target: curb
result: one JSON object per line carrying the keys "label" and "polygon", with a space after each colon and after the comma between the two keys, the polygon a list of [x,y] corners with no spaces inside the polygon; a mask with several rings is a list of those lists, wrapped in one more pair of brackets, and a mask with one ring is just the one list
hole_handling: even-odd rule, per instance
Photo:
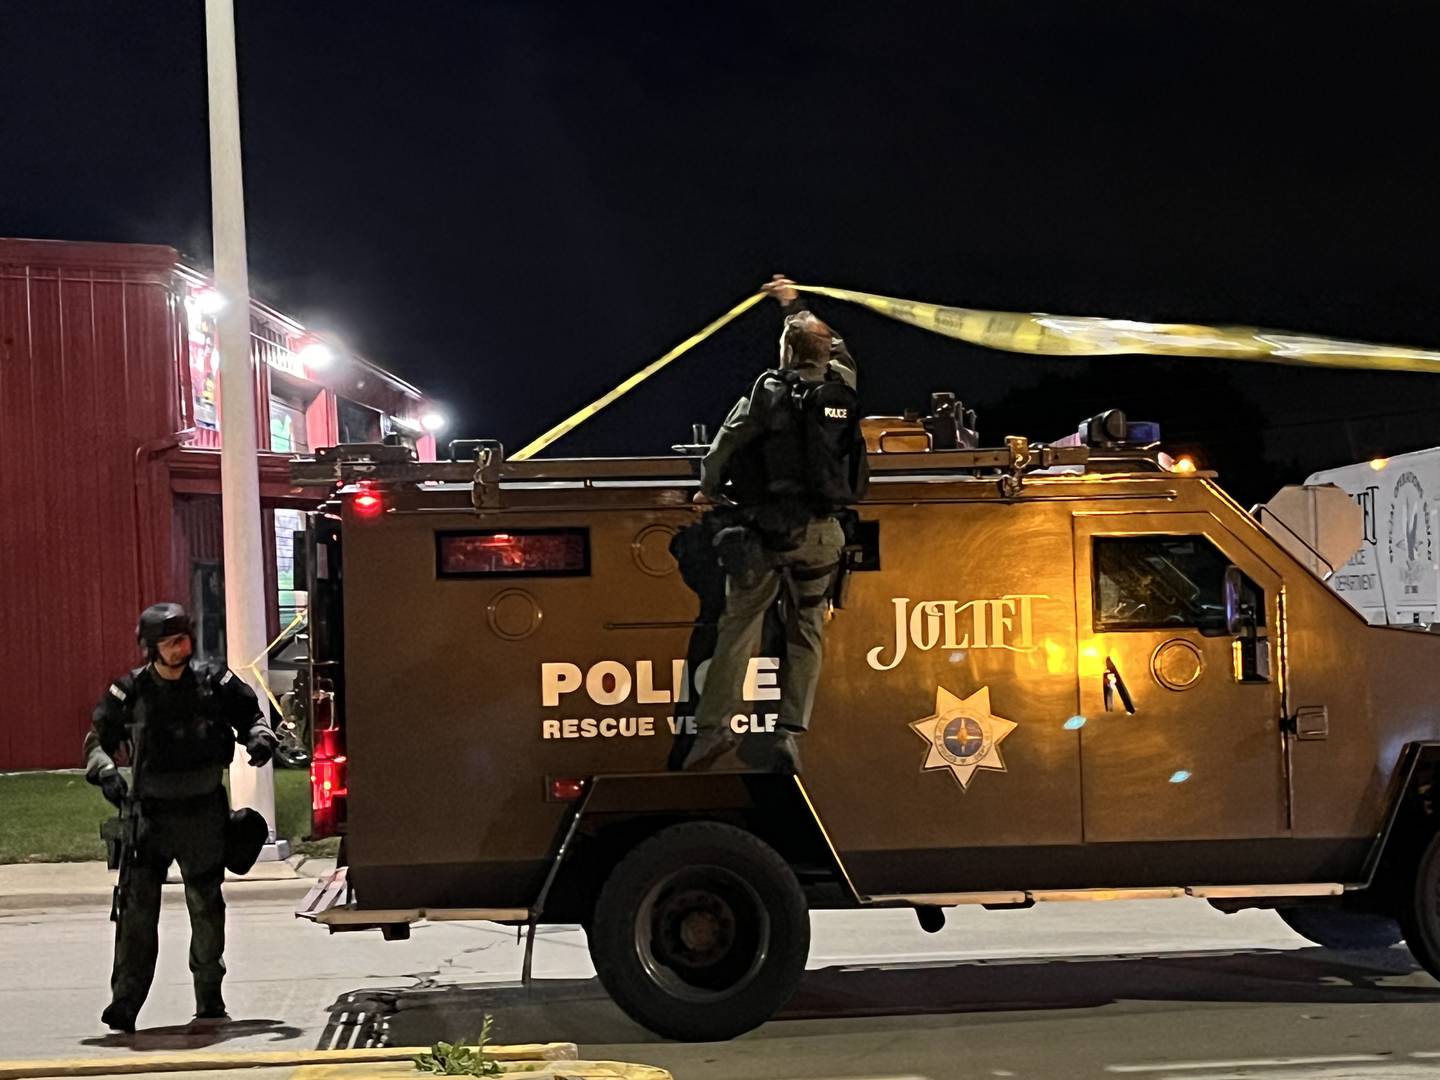
{"label": "curb", "polygon": [[[49,1077],[130,1075],[167,1072],[193,1072],[241,1069],[405,1062],[416,1055],[431,1052],[431,1047],[385,1047],[341,1050],[294,1050],[217,1053],[151,1054],[129,1057],[18,1060],[0,1061],[0,1080]],[[574,1061],[578,1056],[578,1047],[573,1043],[542,1043],[535,1044],[498,1045],[486,1048],[486,1056],[498,1061]]]}
{"label": "curb", "polygon": [[[91,907],[96,908],[108,908],[111,902],[112,890],[108,887],[102,891],[93,889],[60,893],[23,892],[0,894],[0,912],[41,909]],[[297,878],[272,881],[226,881],[225,888],[227,901],[241,901],[245,899],[301,899],[314,884],[313,878]],[[178,883],[167,883],[163,890],[179,892],[183,887]]]}

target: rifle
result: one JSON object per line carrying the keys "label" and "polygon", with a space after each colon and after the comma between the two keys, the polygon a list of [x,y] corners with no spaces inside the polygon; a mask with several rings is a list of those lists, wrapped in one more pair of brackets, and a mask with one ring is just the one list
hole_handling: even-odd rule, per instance
{"label": "rifle", "polygon": [[118,870],[117,883],[113,888],[110,922],[118,922],[123,912],[125,899],[129,884],[139,829],[140,812],[137,800],[133,794],[127,794],[119,809],[118,816],[102,823],[101,834],[107,845],[107,864],[109,868]]}
{"label": "rifle", "polygon": [[144,821],[139,798],[139,790],[142,771],[141,736],[143,732],[143,723],[132,723],[131,741],[132,785],[119,807],[117,817],[102,823],[100,833],[106,844],[108,868],[118,870],[117,881],[112,891],[112,903],[109,917],[111,922],[118,923],[123,913],[137,847],[142,836]]}

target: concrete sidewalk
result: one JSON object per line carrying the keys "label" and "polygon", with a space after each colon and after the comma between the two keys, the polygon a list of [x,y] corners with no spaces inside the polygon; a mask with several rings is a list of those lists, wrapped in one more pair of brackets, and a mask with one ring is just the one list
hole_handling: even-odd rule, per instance
{"label": "concrete sidewalk", "polygon": [[[109,870],[103,862],[72,862],[68,863],[24,863],[0,865],[0,911],[30,910],[62,907],[109,906],[117,872]],[[294,856],[285,861],[258,863],[243,878],[227,873],[227,900],[302,898],[316,879],[334,868],[335,859]],[[177,870],[173,866],[165,890],[178,893],[181,885]]]}

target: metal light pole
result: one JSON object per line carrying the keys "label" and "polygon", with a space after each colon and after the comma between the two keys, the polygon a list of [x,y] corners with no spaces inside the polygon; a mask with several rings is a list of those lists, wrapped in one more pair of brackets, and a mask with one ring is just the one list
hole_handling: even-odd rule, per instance
{"label": "metal light pole", "polygon": [[[221,470],[227,657],[230,668],[249,681],[266,709],[268,699],[260,682],[267,680],[264,557],[257,462],[255,375],[250,346],[250,319],[233,0],[206,0],[206,21],[212,197],[213,256],[216,287],[228,303],[217,318],[221,412]],[[238,748],[231,769],[232,803],[257,809],[269,822],[270,841],[260,858],[276,859],[288,856],[288,843],[276,844],[273,771],[270,765],[252,769],[243,748]],[[259,655],[258,671],[249,665]]]}

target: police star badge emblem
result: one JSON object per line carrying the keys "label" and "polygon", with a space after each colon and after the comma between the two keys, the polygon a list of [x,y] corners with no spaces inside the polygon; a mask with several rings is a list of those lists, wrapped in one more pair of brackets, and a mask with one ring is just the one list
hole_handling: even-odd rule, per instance
{"label": "police star badge emblem", "polygon": [[984,687],[963,700],[942,687],[937,687],[935,713],[909,725],[930,747],[922,770],[948,769],[964,791],[978,769],[1006,771],[999,744],[1018,726],[1015,722],[994,715],[991,710],[989,687]]}

